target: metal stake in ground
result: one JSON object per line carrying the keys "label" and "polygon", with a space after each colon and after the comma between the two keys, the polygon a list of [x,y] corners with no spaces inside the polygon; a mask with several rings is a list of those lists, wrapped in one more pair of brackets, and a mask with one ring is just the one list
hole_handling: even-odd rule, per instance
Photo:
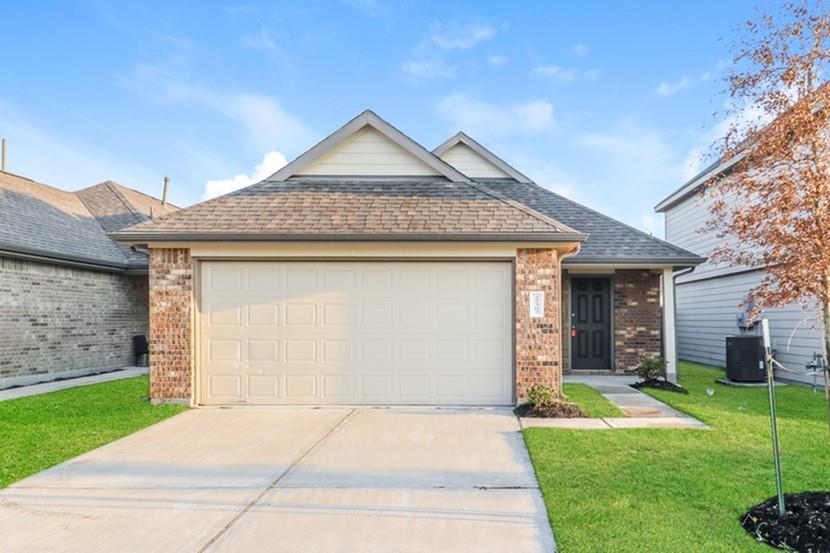
{"label": "metal stake in ground", "polygon": [[777,424],[777,414],[775,390],[773,362],[771,350],[771,344],[768,319],[762,319],[761,323],[762,328],[768,388],[769,402],[773,448],[773,453],[776,475],[776,480],[778,499],[778,506],[779,516],[784,516],[785,512],[785,503],[783,489],[781,465]]}

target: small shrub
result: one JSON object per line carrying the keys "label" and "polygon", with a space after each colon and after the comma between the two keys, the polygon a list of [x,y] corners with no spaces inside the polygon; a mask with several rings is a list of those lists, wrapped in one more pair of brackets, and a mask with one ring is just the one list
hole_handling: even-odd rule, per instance
{"label": "small shrub", "polygon": [[660,356],[644,355],[640,360],[634,371],[643,381],[653,381],[665,378],[667,364],[665,359]]}
{"label": "small shrub", "polygon": [[533,384],[528,390],[528,403],[530,403],[534,409],[545,409],[550,407],[559,399],[558,394],[553,387],[543,384]]}

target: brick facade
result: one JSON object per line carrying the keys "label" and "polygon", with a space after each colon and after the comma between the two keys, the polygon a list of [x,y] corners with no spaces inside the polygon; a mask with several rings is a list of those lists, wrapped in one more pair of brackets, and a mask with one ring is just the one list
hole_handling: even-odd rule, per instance
{"label": "brick facade", "polygon": [[132,343],[132,336],[147,333],[148,319],[148,292],[146,276],[103,272],[10,258],[0,257],[0,368],[0,388],[48,380],[64,376],[74,376],[136,364]]}
{"label": "brick facade", "polygon": [[[520,400],[526,397],[528,388],[536,383],[543,383],[559,389],[561,385],[562,370],[561,363],[561,323],[560,278],[558,254],[555,250],[543,249],[520,249],[517,253],[515,275],[515,306],[516,334],[515,338],[516,378],[516,395]],[[540,291],[545,293],[544,317],[531,319],[529,308],[529,295],[530,291]]]}
{"label": "brick facade", "polygon": [[150,394],[153,401],[190,400],[192,385],[193,333],[193,266],[189,249],[150,249]]}
{"label": "brick facade", "polygon": [[[660,275],[646,270],[617,270],[610,276],[613,289],[613,306],[614,356],[612,369],[618,373],[623,373],[632,369],[644,354],[661,355],[662,347],[662,308],[660,304]],[[571,280],[567,271],[563,271],[562,280],[562,331],[563,371],[571,374],[570,361],[570,308]]]}
{"label": "brick facade", "polygon": [[616,372],[624,372],[633,369],[643,355],[661,355],[662,347],[662,308],[660,304],[660,275],[646,270],[617,270],[614,275],[614,348]]}

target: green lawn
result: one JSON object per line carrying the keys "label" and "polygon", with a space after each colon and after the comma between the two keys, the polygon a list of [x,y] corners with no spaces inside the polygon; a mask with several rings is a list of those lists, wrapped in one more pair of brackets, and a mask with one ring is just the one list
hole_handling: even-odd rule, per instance
{"label": "green lawn", "polygon": [[[651,395],[710,424],[711,430],[666,430],[649,429],[580,431],[537,428],[525,429],[525,438],[535,466],[554,531],[563,553],[662,552],[713,552],[773,551],[750,538],[739,525],[739,517],[748,507],[775,495],[766,389],[731,388],[714,383],[723,372],[698,365],[680,363],[681,383],[689,389],[689,395],[649,390]],[[830,440],[827,433],[824,398],[801,386],[778,387],[779,425],[785,488],[789,492],[830,488]],[[711,398],[705,394],[706,387],[715,390]]]}
{"label": "green lawn", "polygon": [[615,405],[604,398],[601,394],[584,384],[564,384],[564,393],[570,401],[579,405],[588,417],[594,418],[613,417],[622,417],[626,415]]}
{"label": "green lawn", "polygon": [[170,405],[151,406],[148,400],[148,380],[146,376],[63,390],[47,394],[0,402],[0,489],[20,479],[160,421],[182,411],[186,407]]}

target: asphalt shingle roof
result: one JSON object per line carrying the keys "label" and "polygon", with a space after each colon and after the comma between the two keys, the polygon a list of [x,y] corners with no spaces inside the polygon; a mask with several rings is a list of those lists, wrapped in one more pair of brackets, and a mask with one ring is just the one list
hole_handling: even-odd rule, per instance
{"label": "asphalt shingle roof", "polygon": [[391,179],[305,177],[279,181],[264,181],[238,191],[132,227],[118,234],[119,238],[140,235],[189,233],[205,240],[209,235],[276,236],[339,236],[420,235],[505,235],[512,233],[559,235],[564,239],[581,238],[574,230],[554,219],[484,189],[478,184],[452,182],[442,177],[420,177]]}
{"label": "asphalt shingle roof", "polygon": [[75,192],[64,191],[29,179],[8,173],[0,173],[0,250],[40,255],[61,260],[81,261],[119,268],[142,268],[147,266],[147,256],[109,238],[107,233],[149,219],[149,207],[155,202],[164,213],[174,210],[175,206],[161,206],[160,201],[109,181]]}
{"label": "asphalt shingle roof", "polygon": [[589,236],[578,254],[567,259],[565,263],[596,262],[633,262],[637,261],[692,262],[701,260],[695,254],[652,236],[584,206],[533,183],[525,184],[511,180],[499,181],[489,181],[480,183],[485,187],[545,214]]}

